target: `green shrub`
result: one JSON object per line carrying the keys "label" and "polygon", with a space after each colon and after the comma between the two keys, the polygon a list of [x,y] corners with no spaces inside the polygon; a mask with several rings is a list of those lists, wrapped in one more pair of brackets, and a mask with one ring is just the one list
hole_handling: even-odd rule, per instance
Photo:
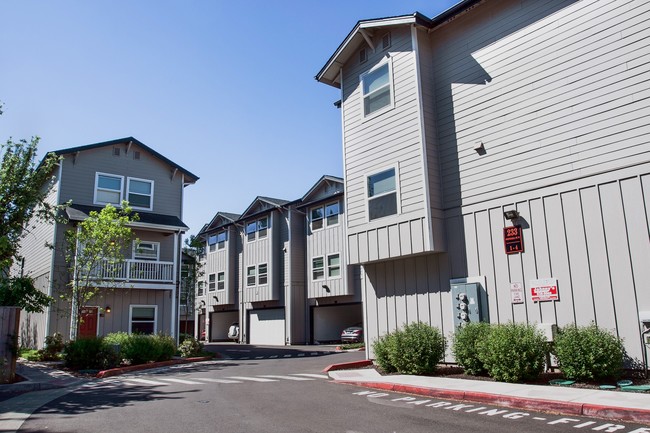
{"label": "green shrub", "polygon": [[547,350],[547,344],[543,335],[533,325],[509,323],[493,326],[485,339],[478,344],[479,358],[489,375],[498,381],[513,382],[519,382],[537,378],[542,371],[544,367]]}
{"label": "green shrub", "polygon": [[440,330],[424,323],[418,322],[407,325],[403,329],[381,337],[373,343],[373,348],[377,362],[381,369],[388,373],[396,371],[403,374],[428,374],[433,372],[444,355],[446,344],[445,339]]}
{"label": "green shrub", "polygon": [[567,326],[560,329],[554,343],[555,353],[557,357],[559,366],[566,378],[579,381],[598,380],[606,378],[617,378],[622,374],[625,353],[622,340],[593,324],[585,327]]}
{"label": "green shrub", "polygon": [[188,337],[183,340],[178,349],[181,356],[185,358],[198,356],[202,354],[204,346],[201,342],[192,337]]}
{"label": "green shrub", "polygon": [[63,355],[66,367],[76,370],[91,369],[99,370],[112,368],[118,365],[120,361],[117,353],[101,338],[88,338],[72,341],[65,345]]}
{"label": "green shrub", "polygon": [[453,337],[452,352],[456,361],[464,370],[465,374],[475,375],[479,375],[486,372],[484,363],[480,360],[479,355],[478,344],[486,339],[491,329],[490,323],[480,322],[476,323],[470,322],[457,329]]}
{"label": "green shrub", "polygon": [[126,332],[113,332],[115,333],[110,333],[105,336],[104,339],[106,343],[113,345],[117,345],[121,346],[125,344],[125,343],[130,337],[130,335]]}
{"label": "green shrub", "polygon": [[183,343],[186,339],[190,338],[194,338],[193,335],[185,333],[179,333],[179,345]]}
{"label": "green shrub", "polygon": [[172,337],[163,335],[151,335],[133,334],[128,336],[123,342],[121,346],[121,356],[133,365],[157,361],[162,361],[171,359],[176,352],[176,348]]}
{"label": "green shrub", "polygon": [[391,363],[390,354],[394,352],[395,334],[393,333],[384,335],[375,340],[372,346],[375,356],[375,360],[381,369],[386,373],[391,373],[396,371],[395,366]]}
{"label": "green shrub", "polygon": [[21,349],[19,353],[20,357],[29,361],[40,361],[41,359],[41,355],[39,350],[33,349]]}
{"label": "green shrub", "polygon": [[43,349],[39,351],[40,360],[47,361],[54,361],[59,360],[59,353],[63,351],[65,346],[64,342],[63,337],[60,333],[56,333],[51,336],[47,336],[45,339],[45,344]]}

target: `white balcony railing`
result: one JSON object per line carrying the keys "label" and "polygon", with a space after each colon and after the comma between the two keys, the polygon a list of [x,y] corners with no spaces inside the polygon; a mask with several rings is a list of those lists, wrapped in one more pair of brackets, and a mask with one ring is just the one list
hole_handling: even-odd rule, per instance
{"label": "white balcony railing", "polygon": [[93,273],[95,278],[102,280],[133,281],[166,282],[173,282],[173,262],[152,261],[127,259],[122,264],[110,264],[106,262],[96,268]]}

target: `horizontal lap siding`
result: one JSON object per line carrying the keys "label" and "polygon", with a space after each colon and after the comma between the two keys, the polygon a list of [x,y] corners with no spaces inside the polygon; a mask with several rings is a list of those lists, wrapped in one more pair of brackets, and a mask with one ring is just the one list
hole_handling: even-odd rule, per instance
{"label": "horizontal lap siding", "polygon": [[[436,62],[433,71],[435,85],[438,133],[441,149],[443,190],[446,207],[483,200],[635,164],[647,158],[650,153],[650,132],[647,127],[647,118],[650,113],[650,59],[646,54],[650,48],[650,7],[648,2],[597,2],[585,1],[560,9],[558,3],[516,2],[480,5],[489,21],[477,13],[456,21],[449,29],[442,28],[433,39]],[[479,157],[473,149],[475,141],[483,141],[487,154]]]}

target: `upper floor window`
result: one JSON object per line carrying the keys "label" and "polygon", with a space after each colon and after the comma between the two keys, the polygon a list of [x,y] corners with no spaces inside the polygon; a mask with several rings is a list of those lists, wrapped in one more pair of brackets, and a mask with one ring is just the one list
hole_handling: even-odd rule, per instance
{"label": "upper floor window", "polygon": [[203,296],[204,294],[204,281],[199,281],[197,284],[197,296]]}
{"label": "upper floor window", "polygon": [[268,269],[267,264],[261,264],[259,265],[258,266],[258,285],[266,285],[268,281]]}
{"label": "upper floor window", "polygon": [[158,261],[160,252],[160,246],[159,242],[141,241],[138,242],[134,241],[133,244],[133,258],[143,260],[153,260]]}
{"label": "upper floor window", "polygon": [[220,249],[224,249],[225,247],[225,243],[227,239],[227,235],[225,231],[220,233],[216,236],[216,242],[219,250]]}
{"label": "upper floor window", "polygon": [[364,117],[368,116],[390,106],[393,104],[392,89],[392,63],[389,61],[383,63],[360,76],[361,85],[362,89]]}
{"label": "upper floor window", "polygon": [[339,277],[340,275],[340,255],[338,254],[332,254],[334,255],[330,255],[327,257],[328,273],[328,277]]}
{"label": "upper floor window", "polygon": [[248,267],[247,268],[247,286],[255,286],[256,280],[256,267],[254,266],[250,266]]}
{"label": "upper floor window", "polygon": [[339,220],[339,202],[335,202],[325,206],[325,213],[327,224],[329,226],[338,224]]}
{"label": "upper floor window", "polygon": [[266,238],[268,233],[268,216],[257,221],[251,222],[246,225],[246,234],[248,242],[254,241],[256,238],[261,239]]}
{"label": "upper floor window", "polygon": [[258,236],[261,239],[266,237],[267,236],[268,226],[268,219],[266,216],[265,218],[258,220],[257,224]]}
{"label": "upper floor window", "polygon": [[311,209],[310,216],[311,227],[312,231],[317,230],[323,228],[325,224],[329,226],[337,225],[339,221],[339,202],[335,202],[322,206],[317,207]]}
{"label": "upper floor window", "polygon": [[256,233],[257,223],[255,222],[251,222],[246,225],[246,229],[247,239],[250,243],[250,241],[254,241],[256,238]]}
{"label": "upper floor window", "polygon": [[219,272],[217,275],[217,290],[220,291],[224,290],[225,288],[225,273],[223,272]]}
{"label": "upper floor window", "polygon": [[312,260],[312,280],[319,280],[324,278],[324,258],[322,257],[314,257]]}
{"label": "upper floor window", "polygon": [[369,220],[373,220],[379,218],[392,215],[397,214],[396,168],[393,168],[371,175],[367,177],[368,205],[368,216]]}
{"label": "upper floor window", "polygon": [[100,173],[96,173],[94,203],[97,204],[112,204],[120,207],[122,201],[123,181],[123,177],[121,176]]}
{"label": "upper floor window", "polygon": [[128,178],[127,187],[127,195],[129,204],[133,207],[148,210],[152,210],[154,182],[149,180],[132,178]]}
{"label": "upper floor window", "polygon": [[208,242],[209,252],[214,252],[216,249],[217,241],[217,237],[216,235],[212,235],[208,237]]}
{"label": "upper floor window", "polygon": [[211,291],[209,292],[215,291],[216,287],[216,275],[214,274],[209,274],[208,281],[208,291]]}
{"label": "upper floor window", "polygon": [[316,207],[318,208],[313,208],[311,211],[311,229],[313,230],[317,230],[323,228],[323,207]]}

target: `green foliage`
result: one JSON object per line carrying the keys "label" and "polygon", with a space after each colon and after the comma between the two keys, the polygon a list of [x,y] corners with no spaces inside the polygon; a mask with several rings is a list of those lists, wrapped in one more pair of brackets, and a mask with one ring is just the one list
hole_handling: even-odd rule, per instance
{"label": "green foliage", "polygon": [[63,337],[60,333],[56,333],[52,335],[45,338],[45,348],[39,351],[40,359],[44,361],[54,361],[59,359],[59,353],[63,351],[65,347]]}
{"label": "green foliage", "polygon": [[41,354],[39,350],[33,349],[21,349],[19,353],[19,357],[25,359],[29,361],[40,361],[41,359]]}
{"label": "green foliage", "polygon": [[440,330],[424,323],[418,322],[406,325],[403,329],[382,337],[374,343],[373,347],[377,362],[384,372],[396,371],[403,374],[429,374],[434,372],[439,362],[443,359],[446,345],[445,339]]}
{"label": "green foliage", "polygon": [[391,373],[396,371],[396,367],[391,363],[391,354],[395,352],[395,334],[391,333],[382,336],[375,340],[372,346],[375,356],[375,361],[385,373]]}
{"label": "green foliage", "polygon": [[599,328],[593,323],[588,326],[580,327],[569,325],[560,329],[554,343],[554,347],[559,366],[566,378],[581,381],[596,380],[608,378],[618,378],[622,373],[625,354],[622,340],[605,330]]}
{"label": "green foliage", "polygon": [[365,343],[364,342],[361,342],[357,343],[349,343],[341,344],[340,346],[342,350],[347,350],[360,349],[365,347]]}
{"label": "green foliage", "polygon": [[204,345],[196,339],[192,337],[188,337],[179,345],[178,350],[181,356],[185,358],[191,357],[195,357],[201,355],[203,351]]}
{"label": "green foliage", "polygon": [[158,361],[168,360],[172,358],[176,351],[174,341],[171,337],[163,335],[149,335],[133,334],[121,345],[121,354],[123,358],[129,361],[132,365],[141,364]]}
{"label": "green foliage", "polygon": [[115,332],[107,334],[104,338],[105,342],[108,344],[114,345],[118,345],[122,346],[130,337],[130,335],[126,332]]}
{"label": "green foliage", "polygon": [[513,323],[493,325],[487,336],[478,346],[479,358],[490,376],[499,381],[516,382],[537,378],[543,370],[547,351],[547,344],[543,335],[533,325]]}
{"label": "green foliage", "polygon": [[66,258],[71,275],[69,290],[61,294],[61,298],[72,302],[72,324],[73,330],[78,328],[81,311],[88,301],[100,292],[100,282],[103,287],[115,287],[121,284],[119,277],[122,266],[125,260],[124,253],[132,241],[132,231],[128,224],[138,220],[137,214],[132,214],[127,202],[122,202],[122,209],[117,209],[109,204],[99,212],[93,211],[89,213],[89,217],[78,224],[75,229],[71,229],[66,232],[67,249]]}
{"label": "green foliage", "polygon": [[51,303],[53,299],[35,287],[33,280],[29,277],[12,277],[8,278],[0,278],[0,306],[16,306],[30,313],[43,312],[47,306]]}
{"label": "green foliage", "polygon": [[63,358],[67,367],[74,370],[100,370],[112,368],[118,366],[120,362],[119,355],[101,338],[87,338],[69,342],[65,345]]}
{"label": "green foliage", "polygon": [[457,329],[453,337],[452,352],[456,361],[464,370],[465,374],[475,375],[479,375],[486,372],[485,366],[479,357],[479,343],[483,342],[487,337],[491,328],[489,323],[481,322],[476,323],[468,323]]}

